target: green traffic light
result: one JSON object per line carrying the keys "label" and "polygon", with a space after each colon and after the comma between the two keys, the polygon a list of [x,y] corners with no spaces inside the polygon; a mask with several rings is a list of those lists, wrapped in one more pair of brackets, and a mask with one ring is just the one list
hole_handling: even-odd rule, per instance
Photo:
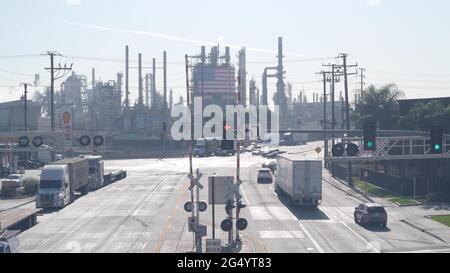
{"label": "green traffic light", "polygon": [[441,150],[441,145],[439,144],[435,144],[434,147],[435,151],[437,151]]}
{"label": "green traffic light", "polygon": [[374,145],[375,144],[371,141],[370,140],[367,144],[368,149],[369,148],[372,148]]}

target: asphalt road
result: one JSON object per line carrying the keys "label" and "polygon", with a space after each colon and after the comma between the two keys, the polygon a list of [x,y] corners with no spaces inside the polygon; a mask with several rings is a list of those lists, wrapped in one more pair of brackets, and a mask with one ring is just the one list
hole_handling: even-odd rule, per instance
{"label": "asphalt road", "polygon": [[[122,168],[127,170],[128,174],[127,178],[105,187],[80,198],[62,210],[46,213],[38,218],[39,224],[19,235],[22,252],[187,252],[193,250],[193,235],[188,232],[187,217],[191,215],[183,210],[183,204],[190,199],[187,174],[189,167],[187,157],[173,159],[148,159],[114,160],[104,162],[107,169]],[[291,208],[282,196],[278,196],[274,193],[272,184],[257,184],[256,179],[256,171],[266,159],[245,153],[241,158],[241,177],[243,181],[241,192],[247,207],[241,210],[241,216],[249,221],[248,229],[239,233],[243,242],[242,252],[443,252],[450,251],[448,244],[401,221],[405,216],[414,217],[414,211],[394,206],[387,207],[389,221],[387,229],[361,227],[353,222],[353,210],[361,201],[361,197],[349,195],[343,185],[324,174],[323,193],[323,202],[317,209]],[[203,175],[201,182],[205,187],[200,193],[200,200],[207,200],[207,175],[235,175],[235,157],[194,158],[194,168],[198,168]],[[220,230],[220,223],[225,217],[224,205],[216,205],[215,210],[215,222],[216,238],[221,238],[224,245],[228,240],[227,233]],[[286,148],[290,153],[302,153],[317,157],[313,150],[320,143],[313,143],[303,146]],[[212,214],[210,205],[207,210],[201,214],[200,222],[208,227],[207,239],[212,237]],[[418,221],[432,221],[421,216],[417,216]]]}

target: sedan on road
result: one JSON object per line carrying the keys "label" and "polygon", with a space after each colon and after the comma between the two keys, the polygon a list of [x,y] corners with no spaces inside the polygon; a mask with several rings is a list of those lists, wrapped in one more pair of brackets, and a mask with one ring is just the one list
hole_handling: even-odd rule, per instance
{"label": "sedan on road", "polygon": [[260,155],[261,154],[261,150],[257,149],[256,149],[252,151],[252,155]]}
{"label": "sedan on road", "polygon": [[11,174],[5,179],[16,183],[17,187],[22,187],[23,185],[23,177],[24,179],[23,175],[19,174]]}
{"label": "sedan on road", "polygon": [[375,203],[364,203],[355,208],[354,215],[354,219],[356,223],[361,225],[376,224],[386,227],[387,225],[387,213],[385,209],[382,205]]}
{"label": "sedan on road", "polygon": [[262,168],[258,170],[257,181],[259,183],[272,183],[273,181],[272,171],[268,168]]}

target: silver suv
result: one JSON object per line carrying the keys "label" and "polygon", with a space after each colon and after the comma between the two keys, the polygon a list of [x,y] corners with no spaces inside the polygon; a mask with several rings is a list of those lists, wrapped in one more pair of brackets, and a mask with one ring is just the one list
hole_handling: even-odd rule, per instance
{"label": "silver suv", "polygon": [[385,209],[382,205],[375,203],[364,203],[355,208],[354,215],[354,219],[356,223],[362,225],[377,224],[386,227],[387,225],[387,214]]}
{"label": "silver suv", "polygon": [[0,253],[16,253],[20,252],[20,245],[19,240],[16,235],[21,231],[15,230],[3,230],[5,231],[0,231]]}

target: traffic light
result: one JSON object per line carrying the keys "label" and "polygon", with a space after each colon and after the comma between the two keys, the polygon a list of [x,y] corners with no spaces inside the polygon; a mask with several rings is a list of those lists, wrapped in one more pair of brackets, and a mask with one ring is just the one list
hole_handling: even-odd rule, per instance
{"label": "traffic light", "polygon": [[162,126],[162,130],[165,132],[167,129],[167,123],[165,122],[163,122]]}
{"label": "traffic light", "polygon": [[232,129],[232,128],[229,124],[228,125],[224,119],[222,128],[223,130],[223,134],[221,144],[221,150],[234,150],[234,140],[227,140],[227,131]]}
{"label": "traffic light", "polygon": [[377,130],[376,126],[376,122],[366,122],[364,125],[363,141],[364,143],[364,151],[375,151],[376,149],[376,130]]}
{"label": "traffic light", "polygon": [[443,150],[443,130],[441,126],[432,126],[431,129],[430,134],[431,142],[430,140],[431,152],[434,154],[442,154]]}

